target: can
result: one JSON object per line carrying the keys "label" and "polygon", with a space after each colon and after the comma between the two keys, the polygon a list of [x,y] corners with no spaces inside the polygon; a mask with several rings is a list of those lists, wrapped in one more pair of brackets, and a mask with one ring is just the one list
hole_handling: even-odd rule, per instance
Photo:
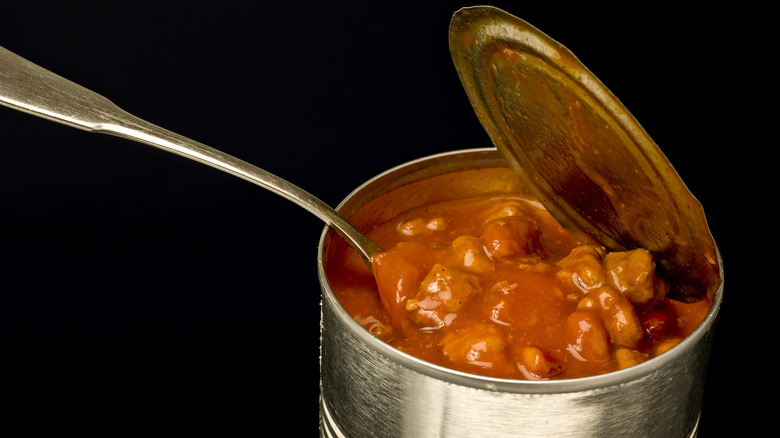
{"label": "can", "polygon": [[[318,246],[318,270],[321,289],[320,430],[321,437],[541,437],[695,437],[701,409],[707,365],[716,321],[723,294],[723,284],[718,288],[709,313],[697,329],[671,350],[645,362],[616,372],[584,378],[543,381],[528,381],[490,378],[447,369],[413,357],[379,340],[361,326],[341,307],[329,286],[325,268],[330,248],[338,237],[326,227]],[[495,148],[453,151],[418,159],[393,168],[371,179],[352,192],[336,209],[349,218],[363,205],[380,195],[436,175],[473,168],[508,167],[507,162]]]}

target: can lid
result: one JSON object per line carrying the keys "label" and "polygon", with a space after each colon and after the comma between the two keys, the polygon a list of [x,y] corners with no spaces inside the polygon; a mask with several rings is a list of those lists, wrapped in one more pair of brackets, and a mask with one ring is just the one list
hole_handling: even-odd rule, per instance
{"label": "can lid", "polygon": [[721,283],[718,254],[701,207],[661,151],[631,114],[618,100],[569,50],[524,21],[494,7],[473,7],[459,10],[452,18],[449,37],[450,50],[456,69],[477,116],[496,147],[539,199],[563,225],[581,229],[614,252],[641,247],[655,254],[660,273],[671,279],[670,296],[687,302],[714,296]]}

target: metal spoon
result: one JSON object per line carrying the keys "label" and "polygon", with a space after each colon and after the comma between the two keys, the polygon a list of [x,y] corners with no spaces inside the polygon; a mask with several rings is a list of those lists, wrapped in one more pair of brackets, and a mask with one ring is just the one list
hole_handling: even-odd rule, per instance
{"label": "metal spoon", "polygon": [[383,250],[331,207],[307,192],[283,179],[244,161],[145,121],[126,112],[106,98],[47,70],[5,49],[0,46],[0,104],[28,113],[86,131],[115,135],[159,148],[213,167],[258,185],[290,200],[312,213],[341,235],[356,251],[368,266],[372,269],[372,256]]}

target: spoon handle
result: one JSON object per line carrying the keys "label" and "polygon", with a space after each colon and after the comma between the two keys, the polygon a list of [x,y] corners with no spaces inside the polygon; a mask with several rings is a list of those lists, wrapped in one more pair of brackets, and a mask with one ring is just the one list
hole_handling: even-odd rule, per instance
{"label": "spoon handle", "polygon": [[358,253],[367,264],[371,267],[371,256],[382,250],[335,210],[316,197],[283,179],[244,161],[145,121],[126,112],[104,97],[36,65],[0,46],[0,104],[69,126],[88,131],[114,135],[153,146],[213,167],[258,185],[292,201],[315,215],[340,234]]}

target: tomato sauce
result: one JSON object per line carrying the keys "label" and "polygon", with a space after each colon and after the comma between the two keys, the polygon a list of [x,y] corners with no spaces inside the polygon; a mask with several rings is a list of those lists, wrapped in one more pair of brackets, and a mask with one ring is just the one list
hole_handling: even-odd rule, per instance
{"label": "tomato sauce", "polygon": [[[654,256],[643,248],[611,253],[583,234],[565,229],[523,188],[508,183],[506,169],[483,169],[458,172],[415,187],[413,191],[384,195],[358,212],[351,220],[365,229],[369,237],[387,250],[374,258],[374,275],[354,252],[342,245],[331,251],[325,267],[331,287],[340,304],[361,326],[386,343],[426,361],[460,371],[501,378],[537,380],[575,378],[606,373],[641,363],[668,350],[695,329],[712,306],[708,300],[687,304],[667,298],[668,283],[656,274]],[[417,206],[406,210],[404,201],[415,195]],[[475,188],[474,184],[495,186],[495,190]]]}

